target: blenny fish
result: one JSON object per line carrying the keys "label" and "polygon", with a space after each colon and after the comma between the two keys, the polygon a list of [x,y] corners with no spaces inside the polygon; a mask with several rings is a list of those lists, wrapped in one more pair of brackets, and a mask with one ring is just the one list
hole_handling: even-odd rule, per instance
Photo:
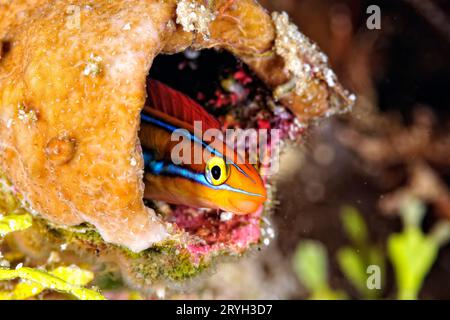
{"label": "blenny fish", "polygon": [[[254,166],[245,161],[243,157],[237,151],[219,138],[207,139],[197,134],[194,125],[201,122],[203,132],[209,129],[220,129],[220,123],[201,106],[196,102],[183,94],[155,80],[150,80],[148,86],[148,94],[147,105],[141,113],[141,129],[139,135],[143,150],[145,166],[145,199],[160,200],[172,204],[179,204],[199,208],[219,209],[237,214],[249,214],[258,210],[266,199],[266,192],[263,180]],[[185,144],[183,150],[193,151],[189,156],[180,152],[173,152],[175,148],[180,148],[180,143]],[[185,138],[181,141],[173,138],[173,133],[179,133]],[[201,152],[200,161],[193,161],[196,153]]]}

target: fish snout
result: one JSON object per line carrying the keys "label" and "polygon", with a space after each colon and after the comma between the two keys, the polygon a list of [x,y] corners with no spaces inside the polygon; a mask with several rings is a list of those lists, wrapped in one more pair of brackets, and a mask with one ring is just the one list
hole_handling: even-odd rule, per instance
{"label": "fish snout", "polygon": [[260,195],[242,198],[240,197],[233,197],[229,199],[230,207],[231,205],[231,210],[227,210],[237,214],[244,215],[254,213],[262,206],[267,198],[265,190]]}

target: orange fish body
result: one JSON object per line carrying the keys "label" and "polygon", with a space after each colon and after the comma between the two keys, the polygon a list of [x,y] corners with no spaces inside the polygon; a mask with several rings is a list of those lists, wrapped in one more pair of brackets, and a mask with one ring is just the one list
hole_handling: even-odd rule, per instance
{"label": "orange fish body", "polygon": [[159,200],[174,204],[180,204],[200,208],[206,208],[219,209],[237,214],[249,214],[258,210],[266,199],[266,191],[262,180],[258,172],[252,165],[245,163],[239,155],[222,140],[217,137],[205,140],[195,131],[194,124],[201,123],[203,131],[210,129],[219,129],[219,123],[194,101],[180,93],[152,79],[149,84],[149,101],[150,107],[145,107],[141,115],[141,124],[140,138],[144,151],[144,159],[146,168],[145,181],[145,199]]}

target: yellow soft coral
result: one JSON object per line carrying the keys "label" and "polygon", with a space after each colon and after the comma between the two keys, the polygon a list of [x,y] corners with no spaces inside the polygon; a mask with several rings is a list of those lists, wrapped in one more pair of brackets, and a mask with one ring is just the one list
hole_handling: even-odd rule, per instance
{"label": "yellow soft coral", "polygon": [[[76,266],[62,267],[56,268],[49,272],[32,268],[24,267],[20,264],[16,269],[0,268],[0,281],[7,281],[19,278],[24,281],[17,284],[15,288],[11,291],[5,292],[0,292],[0,300],[23,299],[27,299],[35,296],[47,289],[70,294],[81,300],[104,300],[105,298],[98,292],[94,290],[82,288],[93,280],[94,276],[92,272],[80,268]],[[31,215],[25,214],[13,215],[0,216],[0,238],[12,232],[27,229],[32,225],[32,219]]]}
{"label": "yellow soft coral", "polygon": [[22,230],[29,228],[32,224],[32,219],[30,215],[26,214],[22,214],[20,215],[10,215],[4,216],[0,215],[0,236],[3,237],[9,233]]}
{"label": "yellow soft coral", "polygon": [[0,298],[5,299],[25,299],[36,295],[46,289],[50,289],[65,293],[71,294],[77,298],[83,300],[102,300],[106,299],[99,292],[89,289],[81,287],[92,280],[93,276],[91,272],[79,269],[78,267],[61,267],[49,272],[47,272],[36,269],[25,267],[20,267],[13,270],[9,269],[0,269],[0,281],[11,280],[18,278],[29,281],[29,283],[25,282],[19,283],[13,291],[0,293]]}

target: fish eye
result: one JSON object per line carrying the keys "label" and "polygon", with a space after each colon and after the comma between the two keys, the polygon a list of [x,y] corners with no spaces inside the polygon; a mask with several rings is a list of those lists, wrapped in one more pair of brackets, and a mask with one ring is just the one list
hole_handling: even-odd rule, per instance
{"label": "fish eye", "polygon": [[208,182],[213,185],[216,186],[223,184],[228,178],[230,174],[229,165],[225,162],[223,158],[219,157],[213,157],[207,162],[205,170],[205,176]]}

